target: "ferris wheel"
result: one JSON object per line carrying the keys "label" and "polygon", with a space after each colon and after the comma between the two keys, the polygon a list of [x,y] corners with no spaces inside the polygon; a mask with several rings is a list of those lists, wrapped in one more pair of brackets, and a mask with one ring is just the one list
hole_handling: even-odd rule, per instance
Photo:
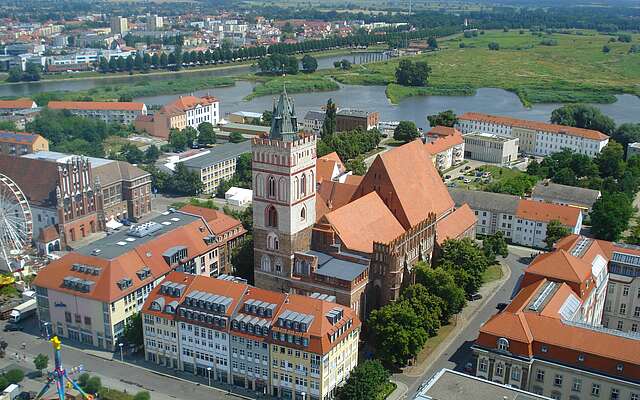
{"label": "ferris wheel", "polygon": [[0,173],[0,266],[5,263],[5,267],[11,271],[11,260],[23,253],[31,244],[33,232],[33,223],[31,210],[26,197],[20,188],[15,182],[5,175]]}

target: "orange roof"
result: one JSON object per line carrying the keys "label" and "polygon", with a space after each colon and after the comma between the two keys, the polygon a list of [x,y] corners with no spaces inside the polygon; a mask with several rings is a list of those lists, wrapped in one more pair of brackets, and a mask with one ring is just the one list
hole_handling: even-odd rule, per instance
{"label": "orange roof", "polygon": [[341,183],[328,180],[323,180],[317,191],[316,200],[316,220],[320,220],[321,217],[332,210],[335,210],[349,203],[358,186],[345,183]]}
{"label": "orange roof", "polygon": [[453,135],[457,134],[461,134],[460,133],[456,128],[437,125],[439,126],[432,127],[427,134],[429,136],[437,136],[444,137]]}
{"label": "orange roof", "polygon": [[355,196],[361,196],[375,190],[395,215],[404,228],[408,229],[427,219],[432,211],[439,218],[454,208],[454,202],[431,160],[431,156],[425,149],[421,140],[416,140],[377,156],[364,178]]}
{"label": "orange roof", "polygon": [[453,128],[448,128],[454,130],[454,133],[440,138],[432,142],[425,143],[425,148],[430,154],[434,155],[449,149],[457,145],[464,143],[464,140],[461,133]]}
{"label": "orange roof", "polygon": [[606,140],[610,137],[596,130],[586,129],[547,123],[513,118],[472,112],[467,112],[458,117],[459,120],[466,120],[479,121],[508,126],[518,127],[542,131],[582,137],[589,139],[602,141]]}
{"label": "orange roof", "polygon": [[350,250],[366,253],[373,253],[373,242],[387,243],[404,233],[404,229],[375,192],[372,192],[340,208],[325,215],[323,219],[327,221],[333,228],[346,248]]}
{"label": "orange roof", "polygon": [[145,108],[145,103],[135,102],[104,102],[82,101],[50,101],[47,106],[49,109],[60,110],[108,110],[131,111],[141,111]]}
{"label": "orange roof", "polygon": [[347,175],[345,182],[347,184],[352,185],[359,186],[362,181],[364,177],[363,176],[355,175]]}
{"label": "orange roof", "polygon": [[197,97],[195,96],[180,96],[179,98],[170,103],[169,103],[162,107],[161,111],[166,112],[177,112],[175,111],[185,112],[188,110],[195,108],[199,105],[202,106],[206,106],[215,103],[219,101],[218,99],[212,96]]}
{"label": "orange roof", "polygon": [[18,99],[16,100],[0,100],[0,109],[27,109],[32,108],[34,104],[35,104],[33,100],[29,99]]}
{"label": "orange roof", "polygon": [[539,255],[534,260],[525,270],[525,274],[533,274],[544,277],[557,279],[567,282],[582,283],[586,281],[590,278],[592,272],[591,265],[583,260],[572,255],[564,249],[561,249],[556,251]]}
{"label": "orange roof", "polygon": [[568,206],[549,203],[540,202],[532,200],[521,199],[519,200],[516,212],[516,216],[519,218],[548,223],[553,220],[558,220],[564,225],[570,227],[574,227],[578,222],[580,216],[581,210],[575,207]]}
{"label": "orange roof", "polygon": [[[220,211],[203,207],[187,204],[180,209],[181,212],[184,212],[189,214],[201,216],[207,223],[213,232],[217,234],[221,234],[241,225],[240,221]],[[243,233],[246,231],[242,228]]]}
{"label": "orange roof", "polygon": [[345,171],[344,165],[335,151],[324,156],[317,159],[316,168],[316,182],[320,183],[325,180],[332,180],[332,179],[337,167],[337,173],[341,173]]}
{"label": "orange roof", "polygon": [[465,204],[436,223],[436,233],[437,243],[441,245],[448,239],[457,239],[466,232],[474,228],[477,222],[477,219],[473,211],[468,204]]}

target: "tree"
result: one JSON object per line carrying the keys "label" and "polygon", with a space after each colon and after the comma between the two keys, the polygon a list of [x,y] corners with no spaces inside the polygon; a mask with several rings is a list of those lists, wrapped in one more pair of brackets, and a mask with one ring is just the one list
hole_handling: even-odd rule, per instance
{"label": "tree", "polygon": [[301,61],[303,70],[304,72],[309,73],[315,72],[317,70],[318,66],[317,60],[313,57],[307,54],[308,55],[304,55]]}
{"label": "tree", "polygon": [[2,390],[6,389],[9,385],[9,383],[8,381],[4,376],[0,376],[0,390],[4,391]]}
{"label": "tree", "polygon": [[438,44],[437,40],[434,36],[430,36],[427,41],[427,43],[430,49],[433,50],[437,49],[438,48]]}
{"label": "tree", "polygon": [[553,219],[547,224],[545,244],[546,242],[547,247],[550,251],[552,249],[554,244],[561,239],[571,234],[571,231],[558,220]]}
{"label": "tree", "polygon": [[151,400],[151,397],[149,392],[147,391],[140,391],[134,395],[132,400]]}
{"label": "tree", "polygon": [[458,285],[464,288],[467,295],[475,293],[480,287],[482,283],[482,275],[488,267],[489,263],[482,250],[471,238],[466,238],[459,240],[446,240],[441,249],[441,256],[437,263],[439,267],[452,271]]}
{"label": "tree", "polygon": [[181,131],[175,130],[171,130],[169,134],[169,138],[168,142],[175,151],[183,151],[189,145],[188,139],[185,133]]}
{"label": "tree", "polygon": [[353,159],[349,160],[345,162],[345,166],[347,170],[351,171],[354,175],[363,176],[367,173],[367,167],[364,161],[364,155],[360,155]]}
{"label": "tree", "polygon": [[602,52],[605,53],[609,53],[611,50],[610,46],[606,45],[604,45],[602,49]]}
{"label": "tree", "polygon": [[270,126],[272,122],[273,114],[274,113],[270,110],[265,110],[262,114],[262,121],[260,122],[266,126]]}
{"label": "tree", "polygon": [[622,146],[614,141],[610,141],[607,145],[596,158],[595,161],[598,166],[601,178],[611,177],[617,179],[623,176],[626,166],[624,160],[624,150]]}
{"label": "tree", "polygon": [[386,370],[379,360],[366,360],[359,364],[349,373],[349,377],[343,386],[339,387],[336,396],[337,400],[366,400],[375,399],[389,380],[390,376],[390,372]]}
{"label": "tree", "polygon": [[20,67],[14,67],[9,70],[7,79],[5,79],[9,82],[20,82],[22,79],[22,75],[23,73]]}
{"label": "tree", "polygon": [[156,145],[152,144],[145,150],[144,155],[144,162],[148,164],[152,164],[156,162],[159,158],[160,154],[160,151]]}
{"label": "tree", "polygon": [[40,353],[34,359],[34,366],[41,376],[42,374],[42,370],[46,369],[48,365],[49,359],[47,355]]}
{"label": "tree", "polygon": [[90,377],[91,376],[87,373],[82,373],[78,378],[77,382],[82,388],[86,387],[86,385]]}
{"label": "tree", "polygon": [[447,324],[451,316],[461,311],[466,304],[465,293],[464,289],[457,285],[452,274],[441,268],[434,268],[423,262],[416,264],[416,282],[424,286],[428,292],[437,296],[444,301],[441,311],[441,324]]}
{"label": "tree", "polygon": [[488,45],[488,49],[491,50],[496,51],[500,50],[500,46],[499,43],[495,42],[490,42]]}
{"label": "tree", "polygon": [[627,229],[630,217],[633,215],[634,209],[629,197],[623,193],[609,193],[605,192],[594,204],[590,215],[592,226],[592,232],[596,238],[609,241],[615,241],[619,239],[621,234]]}
{"label": "tree", "polygon": [[422,325],[422,320],[407,301],[396,301],[371,312],[368,323],[376,351],[376,355],[384,364],[392,366],[405,366],[409,360],[414,358],[422,348],[428,337],[427,333]]}
{"label": "tree", "polygon": [[232,143],[238,143],[242,142],[246,140],[242,134],[238,132],[231,132],[229,136],[229,141]]}
{"label": "tree", "polygon": [[434,115],[427,116],[427,120],[428,120],[431,127],[440,126],[453,127],[458,121],[456,114],[451,110],[446,110]]}
{"label": "tree", "polygon": [[198,125],[198,133],[199,131],[198,139],[198,143],[202,145],[211,144],[216,144],[216,136],[214,130],[214,128],[212,124],[208,122],[203,122]]}
{"label": "tree", "polygon": [[420,135],[418,129],[413,121],[401,121],[396,128],[395,127],[393,138],[398,141],[401,141],[407,143],[419,137]]}
{"label": "tree", "polygon": [[175,194],[184,195],[196,195],[202,192],[203,188],[203,184],[198,173],[189,171],[183,163],[177,163],[175,169],[173,178],[169,187],[169,190]]}
{"label": "tree", "polygon": [[127,342],[134,345],[139,346],[143,346],[144,342],[142,317],[141,313],[135,313],[129,320],[125,326],[124,329],[123,335]]}
{"label": "tree", "polygon": [[4,376],[9,384],[17,384],[23,380],[25,375],[24,376],[24,372],[20,369],[12,369],[8,371],[4,374]]}
{"label": "tree", "polygon": [[247,235],[241,244],[237,246],[232,250],[231,263],[234,269],[234,274],[247,280],[250,284],[254,284],[254,248],[253,250],[254,243],[251,235]]}
{"label": "tree", "polygon": [[426,287],[418,283],[409,286],[404,289],[402,293],[402,298],[408,302],[414,310],[417,316],[422,319],[422,326],[430,337],[435,336],[439,328],[443,313],[442,309],[445,307],[444,302],[441,298],[429,292]]}
{"label": "tree", "polygon": [[640,142],[640,123],[625,123],[618,126],[615,130],[610,138],[621,144],[625,147],[625,152],[628,144],[636,142]]}
{"label": "tree", "polygon": [[136,146],[130,143],[125,143],[121,148],[120,153],[123,158],[128,162],[132,164],[138,164],[144,162],[145,154]]}
{"label": "tree", "polygon": [[333,135],[336,131],[336,122],[337,106],[330,97],[327,102],[325,110],[325,118],[323,122],[321,134],[321,138],[325,138]]}
{"label": "tree", "polygon": [[22,80],[27,82],[34,81],[39,81],[41,78],[42,66],[38,64],[28,62],[25,67],[25,70],[22,76]]}
{"label": "tree", "polygon": [[93,394],[95,394],[99,392],[102,387],[101,379],[97,376],[93,376],[88,379],[86,384],[84,388],[86,392]]}
{"label": "tree", "polygon": [[596,107],[589,105],[579,104],[566,105],[554,110],[551,115],[551,122],[557,124],[595,130],[610,135],[614,132],[615,122],[609,117],[605,115]]}
{"label": "tree", "polygon": [[486,236],[483,240],[483,250],[485,255],[487,259],[493,263],[495,263],[496,257],[498,254],[504,258],[508,256],[508,249],[507,242],[502,231],[497,231],[494,235],[490,235]]}
{"label": "tree", "polygon": [[339,69],[346,70],[350,70],[352,66],[352,64],[349,60],[345,59],[342,59],[342,60],[334,62],[334,67]]}
{"label": "tree", "polygon": [[431,69],[431,68],[426,62],[422,61],[414,62],[408,59],[404,59],[400,61],[395,73],[397,83],[406,86],[426,86]]}

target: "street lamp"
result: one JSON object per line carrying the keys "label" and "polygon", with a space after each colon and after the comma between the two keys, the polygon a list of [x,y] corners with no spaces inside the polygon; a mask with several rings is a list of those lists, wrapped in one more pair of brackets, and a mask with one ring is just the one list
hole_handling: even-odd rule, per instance
{"label": "street lamp", "polygon": [[124,361],[123,358],[123,343],[119,343],[118,345],[120,349],[121,360],[122,362]]}
{"label": "street lamp", "polygon": [[211,386],[211,372],[212,368],[211,367],[207,367],[208,379],[208,385]]}

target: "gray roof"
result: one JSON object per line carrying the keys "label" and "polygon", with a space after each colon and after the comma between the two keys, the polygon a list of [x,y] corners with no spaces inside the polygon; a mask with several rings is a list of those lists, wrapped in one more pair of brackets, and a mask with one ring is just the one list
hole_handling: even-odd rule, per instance
{"label": "gray roof", "polygon": [[[118,231],[92,243],[76,250],[77,252],[87,256],[91,255],[110,260],[115,258],[172,230],[189,224],[200,219],[200,217],[180,212],[174,212],[172,213],[163,214],[151,220],[159,225],[159,229],[152,232],[152,233],[142,237],[133,236],[128,234],[129,229],[123,226]],[[179,246],[179,242],[174,245]],[[99,249],[99,252],[94,252]]]}
{"label": "gray roof", "polygon": [[456,207],[459,207],[466,203],[472,210],[485,210],[504,213],[516,214],[518,204],[520,197],[512,195],[490,192],[469,190],[453,188],[449,188],[449,192],[455,203]]}
{"label": "gray roof", "polygon": [[273,114],[270,132],[270,139],[290,141],[294,139],[298,132],[297,119],[293,99],[287,95],[286,90],[283,90],[277,103],[273,108]]}
{"label": "gray roof", "polygon": [[208,153],[182,162],[188,169],[201,169],[221,162],[227,160],[237,158],[242,154],[251,152],[251,141],[245,141],[240,143],[229,143],[211,148]]}
{"label": "gray roof", "polygon": [[326,114],[324,111],[310,110],[305,115],[304,119],[307,120],[315,120],[324,121]]}
{"label": "gray roof", "polygon": [[305,253],[311,255],[318,257],[318,269],[314,272],[319,275],[330,277],[350,282],[364,272],[369,266],[367,265],[334,258],[330,255],[316,251],[310,250]]}
{"label": "gray roof", "polygon": [[548,202],[558,202],[577,205],[581,205],[586,207],[591,208],[595,202],[600,196],[600,192],[595,190],[558,184],[550,182],[540,182],[533,188],[531,197],[535,199],[541,199]]}
{"label": "gray roof", "polygon": [[528,392],[501,384],[447,369],[442,369],[423,386],[418,392],[414,400],[527,400],[546,400],[550,398],[543,396]]}
{"label": "gray roof", "polygon": [[241,131],[241,132],[248,131],[255,132],[257,135],[262,133],[267,134],[270,132],[270,127],[266,126],[247,124],[243,124],[231,122],[228,122],[223,125],[219,126],[222,131],[226,132]]}
{"label": "gray roof", "polygon": [[363,110],[345,108],[343,109],[338,110],[336,114],[342,116],[349,116],[353,117],[366,118],[371,112]]}
{"label": "gray roof", "polygon": [[21,156],[24,158],[36,159],[56,162],[61,164],[65,164],[69,160],[77,157],[81,157],[90,160],[92,168],[116,162],[113,160],[108,159],[93,157],[81,156],[52,151],[40,151],[35,153],[31,153]]}

